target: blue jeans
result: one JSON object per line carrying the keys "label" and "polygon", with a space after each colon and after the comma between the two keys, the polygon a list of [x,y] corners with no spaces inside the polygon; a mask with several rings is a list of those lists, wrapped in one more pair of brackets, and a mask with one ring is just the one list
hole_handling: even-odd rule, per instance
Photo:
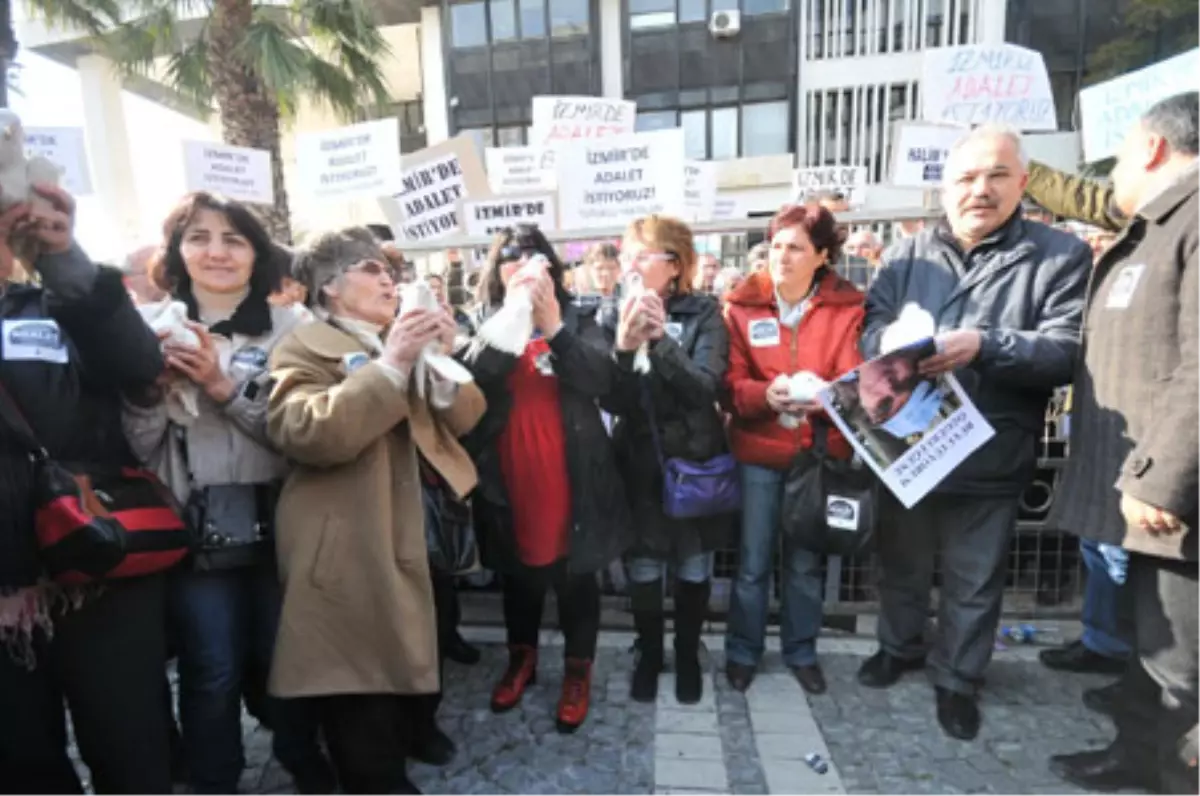
{"label": "blue jeans", "polygon": [[680,557],[671,563],[655,557],[641,556],[630,558],[627,567],[627,574],[630,581],[637,584],[651,583],[664,577],[667,567],[673,567],[676,579],[690,583],[704,583],[711,577],[714,555],[710,552]]}
{"label": "blue jeans", "polygon": [[1118,618],[1119,591],[1125,578],[1128,554],[1120,548],[1100,544],[1091,540],[1083,539],[1080,543],[1081,552],[1087,575],[1082,614],[1083,632],[1081,641],[1089,650],[1104,656],[1122,659],[1130,655],[1131,647],[1122,630]]}
{"label": "blue jeans", "polygon": [[[269,671],[281,603],[280,587],[273,566],[212,571],[179,571],[171,575],[171,607],[179,642],[180,722],[190,785],[196,793],[235,793],[244,765],[241,722],[243,694],[251,690],[265,695],[265,677]],[[265,720],[274,732],[273,747],[277,757],[289,770],[315,751],[316,720],[303,720],[302,705],[295,701],[264,698]]]}
{"label": "blue jeans", "polygon": [[[741,472],[743,499],[739,570],[732,589],[725,648],[727,661],[755,667],[763,656],[769,605],[769,586],[773,556],[779,537],[781,505],[785,473],[752,465],[742,465]],[[816,661],[816,640],[820,630],[823,612],[819,555],[795,546],[785,538],[783,543],[781,643],[784,662],[789,666],[813,665]]]}

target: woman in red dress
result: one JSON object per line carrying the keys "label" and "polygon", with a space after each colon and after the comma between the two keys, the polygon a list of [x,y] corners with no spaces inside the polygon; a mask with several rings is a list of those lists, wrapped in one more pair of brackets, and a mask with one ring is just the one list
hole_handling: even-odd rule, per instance
{"label": "woman in red dress", "polygon": [[[556,718],[561,732],[572,732],[582,724],[588,712],[591,669],[599,627],[600,597],[596,573],[625,551],[631,524],[622,483],[596,402],[611,392],[615,367],[593,313],[575,305],[563,284],[564,267],[551,246],[535,227],[520,225],[497,235],[480,287],[481,316],[477,334],[461,356],[487,398],[488,412],[465,442],[475,456],[481,480],[474,497],[476,524],[485,565],[501,574],[505,621],[511,658],[492,695],[492,709],[498,713],[514,708],[536,676],[540,624],[546,590],[554,588],[565,645],[565,676]],[[509,298],[527,290],[531,298],[534,334],[527,344],[497,312]],[[538,255],[546,259],[546,269],[521,269]]]}

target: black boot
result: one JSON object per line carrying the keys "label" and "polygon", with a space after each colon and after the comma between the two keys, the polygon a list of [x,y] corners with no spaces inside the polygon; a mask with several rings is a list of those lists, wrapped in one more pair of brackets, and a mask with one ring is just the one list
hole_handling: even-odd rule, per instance
{"label": "black boot", "polygon": [[710,591],[710,580],[699,583],[676,581],[675,600],[675,638],[674,642],[676,681],[676,698],[680,704],[694,704],[699,702],[703,693],[703,675],[699,658],[699,648],[701,629],[707,614]]}
{"label": "black boot", "polygon": [[656,580],[648,583],[631,583],[629,587],[637,637],[636,646],[637,659],[631,680],[630,698],[638,702],[653,702],[657,699],[658,679],[663,669],[663,642],[664,620],[662,606],[662,580]]}

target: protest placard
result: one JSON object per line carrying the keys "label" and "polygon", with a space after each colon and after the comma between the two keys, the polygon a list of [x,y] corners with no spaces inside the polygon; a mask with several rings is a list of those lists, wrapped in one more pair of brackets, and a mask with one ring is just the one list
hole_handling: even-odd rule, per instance
{"label": "protest placard", "polygon": [[931,122],[973,126],[991,122],[1006,124],[1021,130],[1057,130],[1057,115],[1044,60],[1039,52],[1007,43],[999,43],[929,49],[924,52],[921,89],[922,119]]}
{"label": "protest placard", "polygon": [[641,216],[658,213],[683,217],[686,211],[684,196],[684,143],[682,129],[669,129],[594,140],[585,139],[560,144],[556,164],[559,188],[560,227],[569,230],[621,226]]}
{"label": "protest placard", "polygon": [[1079,95],[1084,155],[1086,162],[1093,162],[1115,155],[1122,140],[1133,124],[1154,103],[1169,96],[1187,91],[1195,91],[1200,85],[1200,49],[1194,49],[1166,60],[1085,89]]}
{"label": "protest placard", "polygon": [[188,191],[204,191],[221,194],[238,201],[268,205],[274,205],[274,193],[270,151],[197,141],[184,141],[185,186]]}
{"label": "protest placard", "polygon": [[936,188],[941,185],[943,169],[951,147],[965,133],[961,127],[913,122],[899,122],[894,125],[892,155],[891,184],[904,187]]}
{"label": "protest placard", "polygon": [[474,143],[467,136],[460,136],[404,157],[400,173],[400,189],[393,196],[380,198],[380,204],[398,238],[409,242],[420,243],[454,235],[460,231],[459,204],[462,200],[489,196],[487,180]]}
{"label": "protest placard", "polygon": [[83,128],[77,127],[25,127],[25,155],[44,157],[61,169],[60,185],[75,197],[92,194],[92,188]]}
{"label": "protest placard", "polygon": [[553,231],[557,225],[557,214],[554,194],[535,195],[508,195],[493,198],[463,201],[461,215],[466,233],[471,236],[490,236],[503,229],[518,224],[531,224],[544,231]]}
{"label": "protest placard", "polygon": [[907,509],[915,505],[994,435],[994,430],[974,405],[951,373],[934,378],[921,377],[917,363],[937,352],[933,340],[928,338],[870,360],[841,377],[818,395],[821,403],[851,445]]}
{"label": "protest placard", "polygon": [[685,178],[684,185],[687,214],[686,220],[690,222],[700,222],[713,220],[717,196],[717,163],[705,161],[687,161],[685,165]]}
{"label": "protest placard", "polygon": [[859,208],[864,204],[867,185],[867,170],[865,166],[821,166],[796,169],[794,176],[794,199],[799,202],[810,201],[821,193],[829,191],[841,193],[852,208]]}
{"label": "protest placard", "polygon": [[629,100],[582,96],[537,96],[532,99],[532,122],[529,140],[535,146],[545,146],[564,141],[609,137],[633,133],[636,119],[636,102]]}
{"label": "protest placard", "polygon": [[555,187],[555,176],[551,151],[541,147],[513,147],[485,148],[485,162],[489,183],[493,192],[499,194],[549,190],[553,191]]}
{"label": "protest placard", "polygon": [[398,119],[391,118],[362,123],[329,131],[297,134],[296,139],[297,181],[301,193],[314,199],[337,200],[386,196],[396,191],[401,168]]}

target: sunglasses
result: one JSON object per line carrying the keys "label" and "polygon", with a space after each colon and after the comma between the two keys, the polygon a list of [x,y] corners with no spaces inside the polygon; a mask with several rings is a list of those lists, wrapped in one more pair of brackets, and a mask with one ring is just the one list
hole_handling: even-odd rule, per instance
{"label": "sunglasses", "polygon": [[368,259],[359,262],[349,267],[346,272],[353,272],[362,273],[370,276],[377,277],[381,275],[387,275],[392,282],[399,282],[399,271],[394,267],[378,260]]}
{"label": "sunglasses", "polygon": [[523,247],[514,243],[510,243],[501,249],[499,255],[499,260],[501,264],[519,261],[524,257],[532,257],[540,253],[538,249],[529,246]]}

